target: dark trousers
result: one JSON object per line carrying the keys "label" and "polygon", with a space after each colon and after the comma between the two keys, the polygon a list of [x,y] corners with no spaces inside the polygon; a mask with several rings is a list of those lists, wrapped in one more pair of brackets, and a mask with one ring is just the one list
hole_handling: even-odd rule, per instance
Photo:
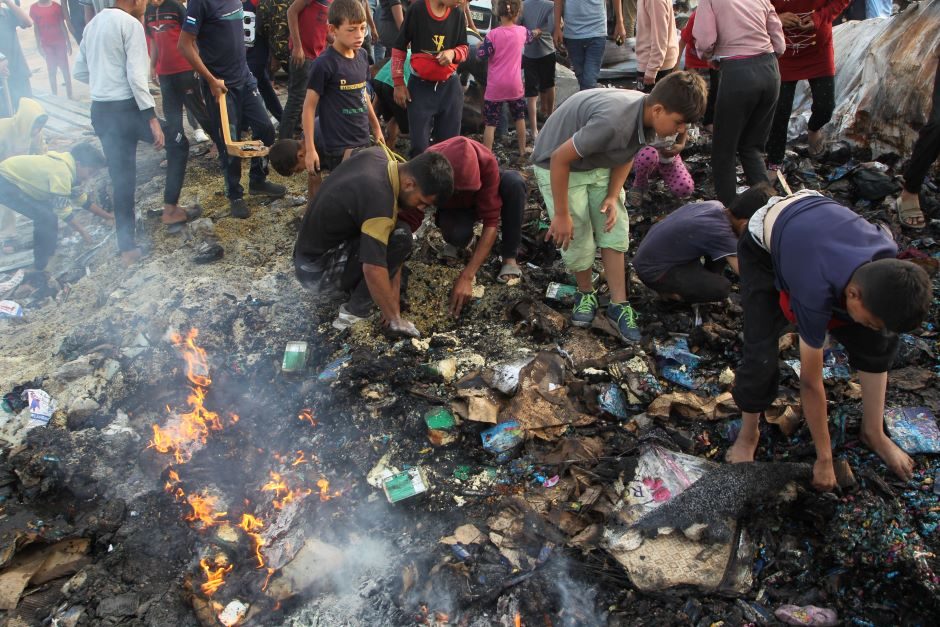
{"label": "dark trousers", "polygon": [[439,82],[426,81],[412,74],[407,86],[412,100],[407,107],[412,158],[424,152],[430,144],[431,137],[436,143],[460,135],[463,104],[463,92],[457,75],[453,74],[447,80]]}
{"label": "dark trousers", "polygon": [[178,204],[188,158],[189,143],[183,128],[183,111],[184,107],[196,118],[201,126],[211,132],[213,128],[195,75],[192,71],[159,76],[165,120],[165,141],[167,153],[167,170],[164,194],[164,204]]}
{"label": "dark trousers", "polygon": [[[516,259],[521,240],[522,224],[527,195],[527,184],[519,172],[508,170],[500,170],[499,194],[502,200],[501,221],[501,257]],[[473,236],[473,228],[478,219],[474,208],[467,209],[437,210],[435,221],[445,241],[459,248],[467,247]]]}
{"label": "dark trousers", "polygon": [[[781,82],[779,95],[770,132],[766,146],[768,163],[781,164],[784,158],[790,117],[792,111],[796,88],[798,81]],[[818,77],[808,81],[812,96],[811,116],[808,125],[810,131],[817,131],[830,121],[835,107],[834,95],[834,77]]]}
{"label": "dark trousers", "polygon": [[696,260],[671,268],[654,281],[642,281],[650,288],[663,295],[678,295],[685,303],[699,303],[716,302],[724,300],[730,294],[731,282],[721,274],[726,264],[724,259],[705,262],[704,266],[701,261]]}
{"label": "dark trousers", "polygon": [[715,106],[714,130],[712,148],[712,166],[716,196],[727,207],[736,197],[735,155],[739,156],[748,186],[768,180],[762,154],[769,133],[780,88],[780,79],[776,57],[771,52],[757,57],[722,61],[720,69],[720,81]]}
{"label": "dark trousers", "polygon": [[563,39],[567,50],[572,69],[576,76],[579,86],[579,90],[591,89],[597,87],[597,82],[601,67],[606,46],[606,37],[591,37],[580,39]]}
{"label": "dark trousers", "polygon": [[44,270],[55,251],[57,243],[58,218],[52,207],[46,206],[22,192],[15,184],[0,175],[0,197],[5,205],[33,221],[33,245],[34,267],[38,270]]}
{"label": "dark trousers", "polygon": [[[735,373],[735,380],[732,392],[735,402],[742,411],[759,413],[769,407],[777,395],[779,382],[778,343],[781,331],[789,324],[779,305],[779,293],[776,289],[771,255],[757,244],[749,232],[745,232],[738,242],[738,256],[743,314],[743,333],[744,339],[741,362]],[[886,372],[894,361],[898,347],[898,336],[892,333],[878,332],[856,323],[850,322],[845,325],[831,330],[830,334],[845,347],[851,366],[858,370],[874,373]]]}
{"label": "dark trousers", "polygon": [[283,117],[283,108],[274,89],[268,70],[268,63],[269,53],[267,45],[256,42],[250,52],[246,55],[249,68],[256,80],[258,86],[258,90],[269,113],[279,120]]}
{"label": "dark trousers", "polygon": [[[91,107],[91,123],[101,142],[113,188],[113,205],[118,247],[121,252],[133,250],[136,246],[135,186],[136,182],[136,150],[138,142],[152,143],[153,138],[148,119],[142,115],[134,99],[124,101],[98,102],[93,101]],[[172,174],[178,176],[181,183],[185,168],[185,160],[179,167],[178,150],[168,153],[168,180]],[[171,156],[175,159],[171,165]]]}
{"label": "dark trousers", "polygon": [[905,182],[904,186],[907,191],[914,194],[919,193],[924,179],[930,167],[940,155],[940,63],[936,71],[931,112],[926,125],[921,128],[913,149],[912,155],[904,176]]}
{"label": "dark trousers", "polygon": [[678,65],[671,68],[660,70],[655,77],[655,83],[652,85],[645,85],[642,75],[638,76],[636,89],[647,94],[651,92],[655,85],[657,83],[677,69]]}
{"label": "dark trousers", "polygon": [[713,124],[714,120],[715,104],[720,82],[720,71],[713,69],[707,69],[708,83],[708,94],[705,113],[702,119],[702,125],[708,125]]}
{"label": "dark trousers", "polygon": [[[275,132],[253,79],[238,87],[228,87],[226,98],[231,137],[235,141],[240,135],[240,129],[250,128],[254,139],[260,140],[267,146],[271,146],[275,140]],[[242,164],[242,158],[229,156],[226,150],[221,130],[221,117],[218,103],[211,93],[207,82],[201,81],[203,94],[209,107],[212,124],[210,128],[214,130],[211,134],[217,146],[222,169],[225,176],[226,196],[231,200],[243,198],[244,190],[240,183]],[[256,157],[251,159],[249,177],[250,183],[260,183],[266,180],[267,170],[264,160]]]}
{"label": "dark trousers", "polygon": [[291,61],[288,71],[288,94],[281,118],[278,137],[282,139],[293,139],[300,123],[311,68],[314,61],[307,59],[302,66],[295,66]]}

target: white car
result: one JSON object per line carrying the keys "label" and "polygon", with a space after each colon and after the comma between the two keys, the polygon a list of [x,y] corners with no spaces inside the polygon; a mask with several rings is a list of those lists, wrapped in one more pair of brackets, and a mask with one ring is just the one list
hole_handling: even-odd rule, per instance
{"label": "white car", "polygon": [[492,0],[469,0],[470,17],[474,25],[479,32],[484,35],[493,27],[499,24],[498,18],[494,14]]}

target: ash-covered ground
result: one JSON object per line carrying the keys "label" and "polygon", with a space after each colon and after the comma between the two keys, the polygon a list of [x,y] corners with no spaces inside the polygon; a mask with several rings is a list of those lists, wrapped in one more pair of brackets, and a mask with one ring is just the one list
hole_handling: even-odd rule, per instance
{"label": "ash-covered ground", "polygon": [[[393,625],[426,624],[498,625],[775,624],[774,611],[784,603],[832,608],[846,624],[921,624],[938,611],[937,456],[918,455],[914,481],[901,484],[858,441],[860,402],[858,382],[837,369],[827,384],[835,454],[849,462],[857,484],[833,495],[818,495],[802,481],[784,491],[784,474],[756,478],[767,498],[744,499],[719,542],[697,542],[675,533],[627,547],[623,527],[721,461],[734,436],[736,412],[724,396],[740,350],[741,311],[735,300],[699,309],[662,303],[634,280],[631,298],[646,336],[642,346],[625,347],[601,331],[567,327],[568,304],[544,297],[549,282],[571,283],[554,250],[542,243],[541,199],[532,185],[519,286],[497,284],[497,260],[480,271],[478,297],[457,321],[445,312],[455,268],[438,261],[433,228],[409,263],[408,316],[422,332],[422,341],[389,340],[377,324],[362,324],[345,333],[330,328],[336,304],[315,304],[294,278],[291,256],[306,181],[287,179],[288,198],[254,206],[250,220],[230,218],[216,161],[194,148],[183,199],[199,197],[206,218],[182,235],[167,235],[148,211],[160,208],[163,179],[156,152],[140,148],[138,202],[152,255],[130,270],[119,265],[111,239],[95,252],[66,237],[45,284],[27,279],[7,297],[23,305],[25,317],[0,320],[0,392],[42,388],[58,403],[49,425],[26,430],[29,410],[3,416],[0,602],[7,625]],[[925,231],[900,232],[890,201],[865,201],[852,183],[851,166],[878,160],[892,177],[901,164],[898,155],[873,155],[837,142],[821,162],[809,161],[798,143],[785,168],[791,186],[822,188],[866,217],[891,224],[902,250],[936,263],[940,233],[937,187],[927,185]],[[936,305],[927,324],[906,339],[889,383],[888,407],[939,407]],[[798,381],[785,374],[775,425],[764,424],[758,461],[813,462],[813,446],[798,413]],[[156,450],[154,425],[165,430],[194,408],[217,414],[201,439],[195,434],[182,455]],[[503,462],[484,449],[481,434],[495,416],[520,420],[526,437]],[[631,209],[631,251],[654,221],[681,204],[656,187],[642,209]],[[383,475],[421,468],[427,491],[391,505],[380,487]],[[707,137],[683,154],[698,185],[696,198],[710,198]],[[302,372],[282,372],[284,348],[289,341],[307,341],[309,356]],[[529,358],[514,395],[498,391],[504,364]],[[680,337],[695,357],[683,368],[658,357]],[[442,408],[457,414],[459,424],[430,434],[426,415]],[[782,341],[781,364],[798,356],[791,337]],[[224,257],[205,262],[207,242],[224,248]],[[102,240],[111,227],[95,222],[94,235]],[[510,161],[513,141],[497,152]]]}

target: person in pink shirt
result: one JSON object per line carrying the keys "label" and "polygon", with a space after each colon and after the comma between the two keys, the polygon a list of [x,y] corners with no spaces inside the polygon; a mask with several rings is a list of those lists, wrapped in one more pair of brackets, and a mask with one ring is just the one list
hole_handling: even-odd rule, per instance
{"label": "person in pink shirt", "polygon": [[496,127],[499,123],[500,111],[504,102],[508,103],[511,116],[515,122],[520,158],[526,155],[526,105],[521,71],[523,47],[541,34],[539,29],[531,31],[514,23],[522,10],[522,0],[499,0],[498,15],[500,19],[500,26],[489,31],[478,51],[479,58],[489,58],[486,89],[484,95],[483,115],[485,124],[482,143],[491,150],[493,145]]}
{"label": "person in pink shirt", "polygon": [[769,180],[762,154],[769,134],[780,89],[780,74],[777,57],[785,52],[786,48],[781,22],[769,0],[700,0],[692,33],[698,56],[720,70],[720,80],[715,106],[712,152],[712,167],[716,196],[727,207],[736,198],[735,154],[739,157],[747,184],[752,186]]}
{"label": "person in pink shirt", "polygon": [[60,3],[49,0],[39,0],[30,7],[29,14],[36,27],[35,31],[37,46],[46,63],[51,92],[56,96],[57,90],[58,71],[62,72],[68,98],[73,99],[71,75],[69,68],[68,57],[72,53],[71,44],[65,22],[65,14]]}
{"label": "person in pink shirt", "polygon": [[679,52],[673,5],[671,0],[639,0],[637,7],[636,48],[638,74],[643,76],[638,81],[637,89],[648,93],[658,80],[674,70],[678,62]]}

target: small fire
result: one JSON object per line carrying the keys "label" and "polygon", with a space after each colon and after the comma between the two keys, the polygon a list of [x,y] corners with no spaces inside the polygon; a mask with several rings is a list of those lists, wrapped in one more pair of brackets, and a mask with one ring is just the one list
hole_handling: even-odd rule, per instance
{"label": "small fire", "polygon": [[[250,514],[243,514],[242,522],[239,525],[252,539],[255,545],[255,555],[258,562],[258,568],[263,568],[265,564],[261,551],[262,547],[265,545],[265,539],[259,534],[263,528],[263,521]],[[274,569],[269,569],[268,578],[269,579]],[[267,579],[264,585],[267,586]]]}
{"label": "small fire", "polygon": [[319,497],[321,501],[326,501],[342,495],[342,491],[338,490],[330,494],[330,485],[328,480],[324,477],[317,481],[317,485],[319,489]]}
{"label": "small fire", "polygon": [[218,557],[215,562],[217,568],[213,568],[205,558],[200,561],[200,565],[206,577],[207,581],[201,585],[202,592],[208,597],[212,596],[224,583],[224,578],[233,568],[232,564],[225,565],[224,562],[221,566]]}
{"label": "small fire", "polygon": [[179,333],[174,333],[170,338],[174,346],[182,350],[187,366],[187,377],[195,386],[205,388],[211,384],[211,380],[208,375],[209,371],[207,358],[204,349],[196,345],[195,341],[198,336],[198,329],[191,328],[184,339]]}
{"label": "small fire", "polygon": [[516,613],[514,619],[514,623],[515,627],[521,627],[522,624],[521,619],[521,615],[518,613]]}
{"label": "small fire", "polygon": [[310,426],[316,427],[318,423],[314,417],[312,408],[303,408],[298,416],[298,420],[307,421],[312,425]]}
{"label": "small fire", "polygon": [[308,462],[303,451],[298,450],[296,453],[296,459],[292,462],[291,466],[296,466],[300,464],[303,464]]}
{"label": "small fire", "polygon": [[278,510],[282,509],[289,503],[296,499],[299,500],[311,494],[313,490],[306,488],[295,488],[292,491],[280,473],[270,471],[271,481],[262,486],[261,491],[274,491],[274,496],[272,503],[273,507]]}
{"label": "small fire", "polygon": [[189,522],[201,522],[205,528],[216,525],[223,521],[228,512],[214,512],[215,506],[218,500],[217,497],[207,495],[191,494],[186,496],[186,499],[193,511],[184,518]]}

